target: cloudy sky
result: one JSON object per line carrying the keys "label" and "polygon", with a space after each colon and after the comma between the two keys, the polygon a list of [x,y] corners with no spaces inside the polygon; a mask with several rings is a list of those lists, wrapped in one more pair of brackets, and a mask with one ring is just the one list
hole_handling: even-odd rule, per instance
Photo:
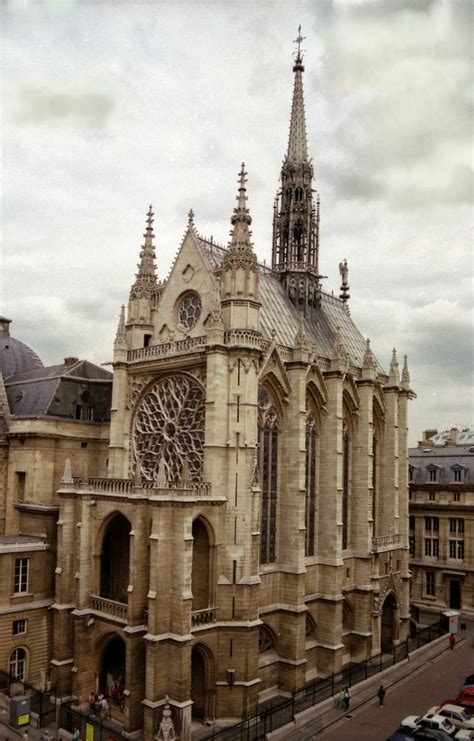
{"label": "cloudy sky", "polygon": [[308,135],[321,201],[321,271],[328,276],[324,288],[338,290],[340,258],[349,260],[352,316],[386,368],[392,347],[408,355],[412,382],[419,398],[412,404],[411,442],[419,438],[421,429],[473,423],[472,200],[472,3],[468,0],[383,0],[372,2],[230,0],[166,2],[83,2],[71,0],[2,0],[2,99],[3,237],[1,312],[13,320],[12,335],[30,344],[48,365],[70,354],[100,363],[110,360],[120,304],[126,301],[136,267],[148,205],[154,204],[158,272],[166,277],[185,229],[189,207],[195,209],[197,230],[226,244],[241,160],[246,162],[255,248],[260,260],[270,261],[272,206],[287,141],[292,89],[292,41],[302,23],[306,69],[304,79]]}

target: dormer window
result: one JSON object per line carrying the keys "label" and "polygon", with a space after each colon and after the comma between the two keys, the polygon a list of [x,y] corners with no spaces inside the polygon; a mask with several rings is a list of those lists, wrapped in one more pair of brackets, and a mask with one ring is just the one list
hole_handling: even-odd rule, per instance
{"label": "dormer window", "polygon": [[413,482],[415,477],[415,467],[411,465],[409,465],[408,475],[409,481],[409,482]]}
{"label": "dormer window", "polygon": [[451,467],[452,475],[452,481],[455,483],[463,483],[464,481],[465,468],[459,464],[455,464],[455,465]]}
{"label": "dormer window", "polygon": [[433,465],[435,464],[430,464],[430,465],[426,467],[428,472],[428,482],[432,483],[439,482],[439,466]]}

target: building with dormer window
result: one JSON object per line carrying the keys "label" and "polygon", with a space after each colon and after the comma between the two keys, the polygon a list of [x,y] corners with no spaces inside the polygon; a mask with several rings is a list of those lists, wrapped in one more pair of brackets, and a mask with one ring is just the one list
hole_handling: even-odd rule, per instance
{"label": "building with dormer window", "polygon": [[[474,432],[471,427],[460,430],[454,428],[441,434],[434,430],[426,431],[418,447],[409,450],[409,526],[410,568],[412,573],[411,596],[412,611],[416,621],[431,622],[438,617],[440,612],[449,609],[461,610],[463,616],[471,619],[474,615]],[[431,475],[434,470],[436,478]]]}

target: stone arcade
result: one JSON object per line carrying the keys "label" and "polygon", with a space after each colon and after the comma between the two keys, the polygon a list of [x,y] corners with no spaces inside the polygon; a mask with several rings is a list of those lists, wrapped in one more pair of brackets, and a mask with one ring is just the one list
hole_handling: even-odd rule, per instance
{"label": "stone arcade", "polygon": [[81,471],[67,465],[59,491],[58,550],[54,611],[53,682],[58,695],[86,698],[91,689],[104,690],[115,680],[123,685],[126,699],[125,730],[130,734],[144,727],[147,740],[158,734],[161,722],[172,722],[180,739],[190,739],[192,718],[237,720],[255,711],[260,700],[290,694],[310,679],[336,671],[346,662],[361,660],[405,639],[409,624],[409,589],[407,509],[407,408],[411,393],[406,360],[401,375],[394,350],[387,376],[349,315],[347,262],[341,262],[341,297],[323,291],[319,265],[319,195],[315,200],[312,162],[308,155],[303,96],[303,63],[299,50],[294,65],[294,87],[289,141],[273,215],[272,268],[259,265],[250,240],[245,171],[242,165],[228,248],[199,235],[192,214],[168,280],[156,278],[152,208],[148,211],[145,238],[127,310],[122,306],[115,342],[108,476],[103,478],[81,477]]}

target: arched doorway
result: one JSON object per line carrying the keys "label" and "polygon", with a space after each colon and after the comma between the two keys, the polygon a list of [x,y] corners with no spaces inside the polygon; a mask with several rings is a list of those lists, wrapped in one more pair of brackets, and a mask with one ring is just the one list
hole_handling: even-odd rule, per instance
{"label": "arched doorway", "polygon": [[108,641],[103,650],[100,662],[99,681],[98,691],[110,697],[112,684],[115,680],[122,689],[126,686],[126,648],[124,640],[120,636],[115,635]]}
{"label": "arched doorway", "polygon": [[395,624],[397,604],[394,596],[391,592],[384,601],[382,610],[381,623],[381,650],[384,652],[388,652],[392,649],[396,632]]}
{"label": "arched doorway", "polygon": [[116,514],[107,525],[102,544],[100,578],[100,596],[122,603],[127,603],[127,589],[129,581],[130,532],[131,528],[130,522],[121,514]]}
{"label": "arched doorway", "polygon": [[202,720],[214,719],[213,664],[213,659],[209,650],[200,644],[193,647],[191,657],[191,698],[193,702],[192,711],[192,716],[197,719]]}
{"label": "arched doorway", "polygon": [[192,592],[193,596],[192,605],[192,610],[194,611],[208,608],[211,604],[210,577],[210,545],[207,527],[201,519],[197,518],[193,523],[192,529],[193,543],[192,568]]}

